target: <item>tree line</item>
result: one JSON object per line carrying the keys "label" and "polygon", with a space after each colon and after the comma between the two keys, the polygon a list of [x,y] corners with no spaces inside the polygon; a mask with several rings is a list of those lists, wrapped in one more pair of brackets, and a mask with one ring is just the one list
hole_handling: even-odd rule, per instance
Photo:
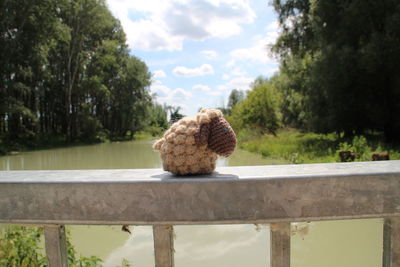
{"label": "tree line", "polygon": [[148,89],[151,83],[151,75],[145,63],[131,54],[126,44],[126,37],[120,23],[109,11],[104,0],[2,0],[0,7],[0,138],[4,143],[23,142],[35,142],[40,139],[57,137],[68,142],[93,140],[100,138],[123,138],[147,127],[163,128],[167,127],[167,110],[156,102]]}
{"label": "tree line", "polygon": [[280,59],[280,68],[278,73],[269,79],[258,78],[245,99],[231,111],[238,127],[259,127],[274,132],[278,127],[287,126],[323,133],[335,132],[348,137],[373,132],[381,132],[387,141],[399,141],[400,135],[400,16],[400,2],[395,0],[370,1],[358,0],[274,0],[273,4],[278,16],[280,28],[280,35],[270,50]]}

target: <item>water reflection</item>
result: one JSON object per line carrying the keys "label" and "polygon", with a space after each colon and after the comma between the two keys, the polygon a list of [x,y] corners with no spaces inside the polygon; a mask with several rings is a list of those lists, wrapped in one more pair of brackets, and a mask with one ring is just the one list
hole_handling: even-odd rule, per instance
{"label": "water reflection", "polygon": [[176,226],[175,229],[177,237],[175,243],[175,259],[177,267],[190,266],[196,267],[205,266],[234,267],[249,266],[267,266],[269,261],[269,227],[264,226],[257,228],[253,225],[211,225],[207,226]]}
{"label": "water reflection", "polygon": [[[103,143],[101,144],[42,150],[21,153],[16,155],[0,157],[0,164],[1,170],[51,170],[74,169],[121,169],[144,168],[159,168],[162,166],[158,152],[153,151],[151,147],[153,141],[148,140],[144,141]],[[279,160],[264,159],[257,155],[243,150],[237,149],[233,155],[228,159],[220,158],[217,163],[217,166],[259,165],[284,163]]]}
{"label": "water reflection", "polygon": [[293,233],[291,241],[291,267],[317,267],[321,266],[328,267],[371,267],[382,266],[381,260],[382,258],[383,237],[382,230],[382,219],[364,219],[360,220],[347,220],[335,221],[313,222],[309,224],[302,223],[295,225],[297,231]]}
{"label": "water reflection", "polygon": [[152,141],[138,141],[134,142],[121,142],[105,143],[93,145],[81,146],[62,148],[34,151],[21,153],[16,155],[0,157],[2,170],[50,170],[73,169],[116,169],[139,168],[157,168],[161,167],[161,163],[159,159],[159,154],[151,149]]}

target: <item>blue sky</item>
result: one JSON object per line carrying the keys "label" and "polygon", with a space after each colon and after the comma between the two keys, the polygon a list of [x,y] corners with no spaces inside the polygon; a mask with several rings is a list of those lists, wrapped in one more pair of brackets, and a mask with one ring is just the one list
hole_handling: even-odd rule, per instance
{"label": "blue sky", "polygon": [[127,37],[127,41],[133,55],[137,56],[147,64],[153,75],[153,82],[151,88],[152,93],[156,93],[158,102],[182,107],[182,113],[189,116],[194,115],[200,107],[215,107],[226,105],[228,96],[233,89],[248,89],[251,82],[258,76],[270,77],[278,68],[278,63],[269,53],[267,45],[273,43],[278,34],[277,16],[268,1],[224,0],[176,0],[172,1],[150,0],[107,0],[107,4],[111,11],[121,22]]}

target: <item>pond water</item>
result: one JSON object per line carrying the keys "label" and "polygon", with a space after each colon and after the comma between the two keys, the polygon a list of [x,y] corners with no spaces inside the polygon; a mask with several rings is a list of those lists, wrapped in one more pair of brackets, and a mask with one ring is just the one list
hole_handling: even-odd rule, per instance
{"label": "pond water", "polygon": [[[375,267],[381,265],[382,249],[382,219],[369,219],[367,220],[355,220],[300,223],[292,223],[292,229],[291,266],[298,267],[358,267]],[[246,266],[250,267],[269,266],[269,227],[264,225],[211,225],[207,226],[175,226],[175,267],[198,267],[202,266],[233,267]],[[151,147],[152,141],[134,141],[130,142],[118,142],[26,152],[15,155],[0,157],[0,170],[33,170],[46,169],[50,170],[65,169],[112,169],[135,168],[161,168],[161,163],[158,153],[153,151]],[[104,266],[111,267],[121,265],[122,259],[127,259],[135,267],[154,267],[154,259],[152,230],[151,226],[139,226],[131,227],[132,235],[121,231],[121,226],[68,226],[71,236],[71,240],[79,253],[85,256],[95,255],[101,257],[104,261]],[[282,164],[286,162],[261,158],[257,155],[239,149],[228,159],[219,159],[217,166]]]}

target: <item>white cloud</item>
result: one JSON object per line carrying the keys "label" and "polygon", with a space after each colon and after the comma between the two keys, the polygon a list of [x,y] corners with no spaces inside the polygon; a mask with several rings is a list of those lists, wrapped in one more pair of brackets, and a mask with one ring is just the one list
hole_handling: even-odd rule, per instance
{"label": "white cloud", "polygon": [[190,111],[189,107],[186,103],[190,101],[192,97],[192,93],[182,88],[180,88],[172,89],[164,85],[161,82],[159,83],[151,86],[150,88],[151,92],[156,94],[156,98],[158,103],[174,106],[179,106],[184,109],[183,110],[183,114],[188,114]]}
{"label": "white cloud", "polygon": [[160,85],[163,83],[159,80],[154,79],[150,82],[152,82],[152,85]]}
{"label": "white cloud", "polygon": [[128,19],[122,19],[121,22],[127,35],[128,44],[132,49],[136,49],[148,51],[167,50],[182,50],[182,38],[175,36],[171,35],[161,27],[154,21],[148,20],[132,21]]}
{"label": "white cloud", "polygon": [[201,54],[205,55],[207,57],[205,58],[212,59],[213,59],[217,57],[217,52],[213,50],[204,50],[200,52],[202,53]]}
{"label": "white cloud", "polygon": [[222,92],[220,90],[216,91],[215,89],[213,90],[208,86],[200,84],[193,86],[194,91],[195,90],[198,90],[203,92],[207,94],[208,95],[217,96],[222,95]]}
{"label": "white cloud", "polygon": [[[229,74],[223,74],[222,79],[224,80],[228,80],[233,76],[243,76],[247,74],[247,72],[242,70],[240,67],[234,67],[234,68],[230,70]],[[232,65],[231,67],[233,67]]]}
{"label": "white cloud", "polygon": [[233,50],[230,54],[236,61],[240,60],[241,61],[247,61],[266,64],[269,63],[275,63],[275,59],[272,57],[267,45],[274,43],[271,40],[277,37],[277,34],[273,33],[268,33],[266,37],[256,41],[252,46],[248,48],[244,48]]}
{"label": "white cloud", "polygon": [[195,90],[198,90],[206,92],[211,91],[211,90],[208,86],[200,84],[193,86],[194,91]]}
{"label": "white cloud", "polygon": [[192,93],[185,90],[186,89],[180,88],[172,89],[162,84],[156,84],[158,85],[151,86],[151,91],[157,95],[157,100],[159,100],[162,102],[178,102],[182,100],[186,100],[192,96]]}
{"label": "white cloud", "polygon": [[266,76],[270,76],[279,71],[279,67],[277,66],[271,66],[271,67],[264,69],[263,74],[264,75]]}
{"label": "white cloud", "polygon": [[162,70],[156,70],[155,72],[154,70],[153,78],[165,78],[166,76],[165,72]]}
{"label": "white cloud", "polygon": [[224,74],[222,77],[223,80],[227,80],[231,77],[227,74]]}
{"label": "white cloud", "polygon": [[237,61],[246,61],[254,63],[271,64],[276,64],[277,62],[272,56],[269,50],[269,46],[275,43],[279,33],[278,30],[278,23],[279,22],[275,21],[271,23],[266,27],[267,31],[265,35],[258,35],[253,37],[253,43],[250,47],[237,49],[233,50],[230,54],[233,58],[233,60],[229,61],[228,65],[233,66],[237,64]]}
{"label": "white cloud", "polygon": [[254,80],[254,78],[246,77],[237,77],[239,78],[235,78],[222,85],[217,86],[218,89],[221,90],[230,90],[235,89],[244,90],[248,90],[250,89],[250,85]]}
{"label": "white cloud", "polygon": [[211,91],[206,94],[216,96],[222,95],[222,92],[220,91]]}
{"label": "white cloud", "polygon": [[164,85],[160,82],[159,82],[156,84],[151,86],[150,89],[152,93],[156,93],[157,97],[157,99],[166,97],[170,94],[172,90],[168,87]]}
{"label": "white cloud", "polygon": [[132,49],[149,50],[182,50],[184,40],[204,40],[211,37],[226,38],[241,32],[241,24],[253,22],[256,16],[249,4],[247,0],[221,0],[217,1],[203,0],[194,1],[192,0],[186,1],[178,0],[170,1],[148,0],[144,1],[138,0],[107,0],[107,4],[114,15],[120,20],[127,35],[128,43]]}
{"label": "white cloud", "polygon": [[278,32],[279,28],[279,24],[278,20],[276,20],[272,22],[266,26],[266,30],[269,32]]}
{"label": "white cloud", "polygon": [[177,100],[178,103],[182,101],[185,101],[192,96],[192,93],[185,90],[186,89],[180,88],[176,88],[178,89],[173,90],[171,96],[172,99]]}
{"label": "white cloud", "polygon": [[243,71],[240,67],[236,67],[230,71],[230,74],[233,76],[244,76],[246,73],[246,71]]}
{"label": "white cloud", "polygon": [[207,75],[215,73],[214,72],[214,70],[212,66],[208,64],[204,64],[199,67],[195,68],[189,68],[182,66],[178,66],[173,70],[173,74],[177,76],[184,77],[191,77]]}

